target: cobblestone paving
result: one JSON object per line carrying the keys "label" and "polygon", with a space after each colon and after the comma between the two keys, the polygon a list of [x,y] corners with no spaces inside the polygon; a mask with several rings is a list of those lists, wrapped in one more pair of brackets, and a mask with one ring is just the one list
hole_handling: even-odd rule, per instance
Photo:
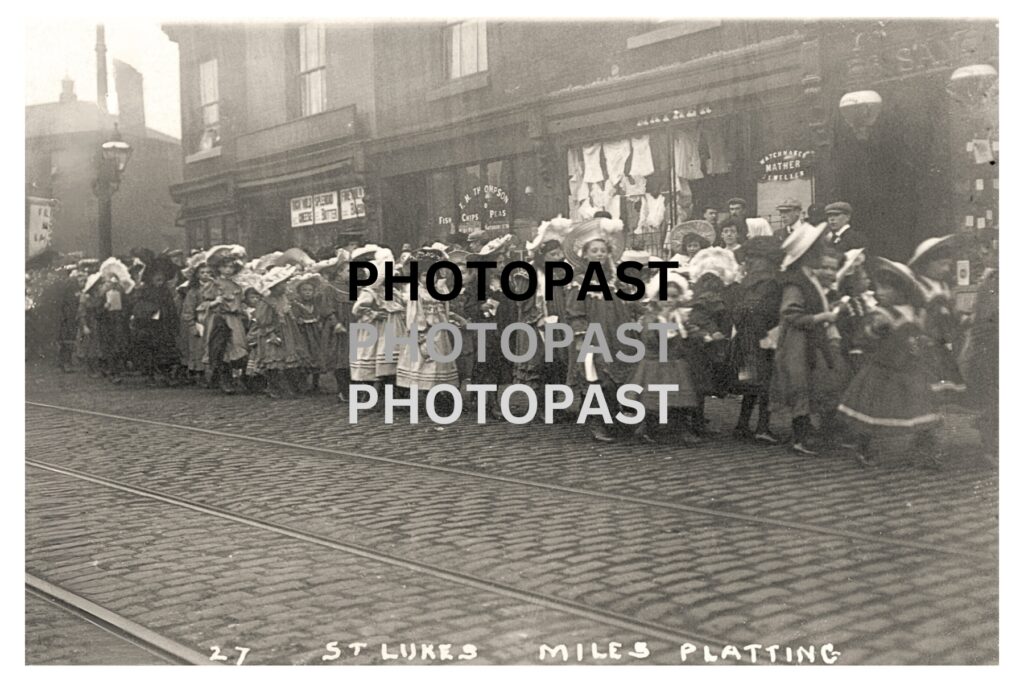
{"label": "cobblestone paving", "polygon": [[[836,644],[847,663],[991,663],[997,659],[997,591],[995,567],[991,562],[667,509],[415,469],[336,454],[318,453],[31,407],[27,411],[27,455],[442,567],[678,629],[704,633],[732,643]],[[959,449],[950,471],[933,475],[895,461],[879,472],[863,472],[839,458],[808,461],[724,439],[694,449],[645,452],[632,445],[596,448],[571,427],[460,424],[439,432],[433,425],[383,425],[379,417],[351,426],[326,397],[277,403],[257,397],[226,397],[196,390],[130,390],[78,377],[30,371],[27,399],[463,469],[842,529],[995,555],[996,474],[978,467],[969,456],[973,432],[955,415],[949,443]],[[715,406],[711,417],[724,427],[734,404]],[[523,433],[529,433],[531,449],[523,449]]]}
{"label": "cobblestone paving", "polygon": [[[336,641],[344,654],[332,663],[382,663],[382,644],[388,644],[388,663],[433,663],[429,660],[390,659],[402,643],[435,644],[434,655],[440,657],[440,644],[450,644],[454,664],[468,643],[478,648],[474,663],[523,663],[539,661],[539,645],[589,643],[619,642],[630,646],[645,639],[652,654],[648,663],[678,663],[678,646],[625,633],[566,614],[454,584],[252,528],[51,473],[32,470],[28,474],[27,535],[32,540],[26,555],[27,570],[204,653],[218,646],[233,664],[239,655],[235,647],[251,648],[243,664],[322,664],[328,643]],[[348,643],[367,643],[360,655],[351,656]],[[623,655],[623,663],[637,660]]]}
{"label": "cobblestone paving", "polygon": [[115,662],[121,665],[154,665],[165,664],[163,660],[116,636],[36,596],[26,595],[25,602],[26,624],[26,640],[25,661],[26,665],[108,665]]}

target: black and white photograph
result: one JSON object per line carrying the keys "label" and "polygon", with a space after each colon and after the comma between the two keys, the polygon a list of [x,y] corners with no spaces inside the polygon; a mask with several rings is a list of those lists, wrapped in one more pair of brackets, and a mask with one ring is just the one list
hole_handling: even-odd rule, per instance
{"label": "black and white photograph", "polygon": [[616,16],[486,16],[470,8],[422,7],[434,16],[401,16],[370,5],[266,18],[226,4],[215,17],[136,16],[95,6],[24,19],[24,397],[24,470],[11,495],[24,498],[24,666],[36,672],[55,666],[529,666],[534,670],[580,666],[724,666],[1005,665],[1013,653],[1000,654],[999,437],[999,125],[1001,17],[801,16],[697,16],[719,7],[619,7]]}

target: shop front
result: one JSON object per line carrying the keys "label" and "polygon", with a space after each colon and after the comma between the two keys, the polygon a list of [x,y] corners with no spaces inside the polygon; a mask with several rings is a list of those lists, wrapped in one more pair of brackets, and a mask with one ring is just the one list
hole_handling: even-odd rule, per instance
{"label": "shop front", "polygon": [[482,228],[496,233],[512,232],[527,240],[543,217],[539,193],[540,185],[539,158],[525,125],[514,125],[471,135],[467,135],[426,146],[398,146],[397,141],[383,141],[378,163],[382,178],[384,241],[395,248],[407,243],[414,246],[438,240],[445,241],[458,233],[466,235]]}
{"label": "shop front", "polygon": [[602,210],[623,221],[630,246],[668,256],[667,236],[674,225],[701,218],[708,207],[725,214],[728,199],[741,196],[747,203],[749,217],[761,216],[781,226],[775,206],[785,198],[799,198],[806,207],[814,198],[813,173],[814,155],[810,148],[809,129],[800,104],[800,37],[788,37],[662,69],[554,94],[545,111],[546,126],[564,163],[563,207],[573,219],[585,219]]}
{"label": "shop front", "polygon": [[298,246],[313,255],[328,252],[350,241],[362,242],[371,238],[374,231],[373,211],[368,202],[372,186],[365,172],[361,172],[354,158],[347,158],[326,167],[313,167],[291,173],[271,174],[242,170],[237,181],[240,212],[243,217],[244,244],[251,253],[263,253]]}
{"label": "shop front", "polygon": [[[867,234],[879,254],[906,261],[917,244],[928,237],[958,232],[970,238],[980,229],[998,226],[998,138],[996,61],[998,36],[995,22],[946,22],[897,20],[884,22],[847,22],[831,29],[827,42],[836,47],[825,59],[828,99],[836,106],[847,91],[876,93],[880,102],[871,125],[855,127],[838,110],[833,124],[835,193],[854,207],[853,225]],[[981,274],[971,250],[972,239],[966,239],[959,270],[962,284],[975,283]]]}

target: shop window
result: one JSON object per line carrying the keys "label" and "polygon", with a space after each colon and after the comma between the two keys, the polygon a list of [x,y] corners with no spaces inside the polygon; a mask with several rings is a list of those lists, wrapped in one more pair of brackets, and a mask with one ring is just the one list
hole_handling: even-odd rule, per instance
{"label": "shop window", "polygon": [[482,227],[480,207],[480,195],[482,191],[481,182],[481,171],[479,163],[474,165],[458,168],[455,173],[455,183],[457,195],[457,217],[458,227],[461,232],[469,232]]}
{"label": "shop window", "polygon": [[446,72],[449,79],[456,79],[482,72],[487,71],[488,67],[487,52],[487,37],[486,22],[479,20],[471,20],[452,24],[446,27],[444,41]]}
{"label": "shop window", "polygon": [[326,32],[323,24],[307,24],[299,28],[300,112],[301,116],[309,116],[323,112],[326,108]]}
{"label": "shop window", "polygon": [[215,216],[207,219],[207,227],[208,243],[212,245],[224,244],[223,225],[222,216]]}
{"label": "shop window", "polygon": [[440,239],[456,230],[455,204],[453,200],[455,195],[454,182],[454,176],[450,170],[432,172],[428,177],[428,213],[433,223],[429,226],[430,234]]}
{"label": "shop window", "polygon": [[[540,179],[539,164],[536,155],[517,157],[513,166],[513,179],[509,188],[510,202],[513,209],[512,226],[515,231],[530,231],[542,221],[538,198],[538,190]],[[532,236],[531,231],[524,233],[528,240]]]}
{"label": "shop window", "polygon": [[219,146],[221,142],[220,127],[219,93],[218,74],[218,63],[215,58],[202,63],[199,69],[200,95],[200,119],[202,123],[202,130],[197,147],[199,152],[207,151]]}
{"label": "shop window", "polygon": [[223,216],[223,238],[225,243],[234,244],[239,243],[239,234],[238,223],[234,214]]}

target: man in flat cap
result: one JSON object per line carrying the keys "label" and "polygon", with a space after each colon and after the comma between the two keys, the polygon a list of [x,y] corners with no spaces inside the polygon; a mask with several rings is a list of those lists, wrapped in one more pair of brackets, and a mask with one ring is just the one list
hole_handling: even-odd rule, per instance
{"label": "man in flat cap", "polygon": [[866,248],[868,244],[865,236],[850,226],[850,219],[852,215],[852,209],[849,203],[840,201],[828,204],[825,208],[826,219],[829,226],[829,237],[833,245],[843,251],[861,248]]}
{"label": "man in flat cap", "polygon": [[776,206],[782,219],[783,226],[774,233],[779,240],[783,240],[806,223],[801,219],[802,203],[798,200],[790,198],[785,200]]}

